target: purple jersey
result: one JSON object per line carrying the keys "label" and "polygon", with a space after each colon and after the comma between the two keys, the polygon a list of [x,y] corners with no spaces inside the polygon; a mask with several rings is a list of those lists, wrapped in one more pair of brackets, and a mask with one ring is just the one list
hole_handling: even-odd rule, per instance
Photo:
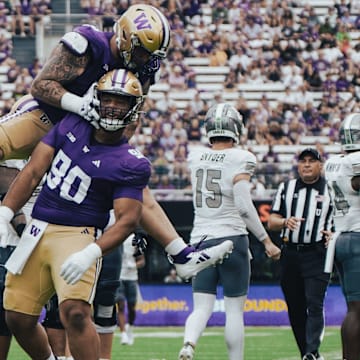
{"label": "purple jersey", "polygon": [[114,199],[126,197],[142,201],[142,192],[148,181],[151,171],[151,166],[148,160],[137,150],[130,146],[124,137],[116,145],[106,145],[97,143],[93,138],[92,134],[94,128],[75,114],[69,114],[60,122],[41,140],[55,149],[55,155],[53,160],[44,185],[33,208],[32,217],[54,224],[73,226],[94,226],[101,229],[105,227],[109,219],[109,212],[112,208]]}
{"label": "purple jersey", "polygon": [[[79,96],[84,95],[88,89],[93,83],[98,81],[105,73],[114,69],[126,68],[125,67],[120,58],[115,59],[111,51],[110,40],[115,33],[109,32],[104,32],[100,31],[95,27],[91,25],[83,25],[75,28],[73,31],[78,33],[85,37],[88,41],[88,50],[91,54],[91,59],[82,75],[78,77],[70,83],[63,85],[66,90]],[[52,123],[58,123],[67,113],[66,111],[48,104],[36,98],[40,107],[48,116]],[[144,84],[149,78],[152,85],[155,81],[155,73],[158,68],[156,68],[152,74],[141,75],[137,74],[140,81]],[[60,41],[71,51],[76,55],[72,48],[71,44],[67,44],[65,36]]]}
{"label": "purple jersey", "polygon": [[[110,48],[110,39],[114,33],[104,32],[100,31],[93,26],[87,25],[76,27],[73,31],[77,32],[84,36],[88,41],[88,48],[91,54],[91,60],[88,65],[83,74],[70,83],[65,85],[64,88],[70,92],[80,96],[84,95],[90,86],[106,73],[114,69],[123,67],[123,65],[113,57]],[[37,99],[42,110],[46,113],[53,123],[57,123],[59,121],[65,116],[67,112],[59,108],[56,108]],[[62,43],[71,51],[71,46],[61,39]]]}

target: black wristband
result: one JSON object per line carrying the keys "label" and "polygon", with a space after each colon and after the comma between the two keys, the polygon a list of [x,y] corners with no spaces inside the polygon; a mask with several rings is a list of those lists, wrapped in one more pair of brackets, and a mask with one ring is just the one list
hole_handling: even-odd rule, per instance
{"label": "black wristband", "polygon": [[26,224],[22,223],[20,224],[18,224],[15,228],[15,230],[19,237],[20,235],[20,238],[26,226]]}

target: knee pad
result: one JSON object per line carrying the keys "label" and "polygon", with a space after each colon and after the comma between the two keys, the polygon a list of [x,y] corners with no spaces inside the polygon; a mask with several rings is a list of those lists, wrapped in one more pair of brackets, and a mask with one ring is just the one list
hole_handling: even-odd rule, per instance
{"label": "knee pad", "polygon": [[118,280],[115,280],[111,281],[100,281],[98,284],[95,297],[94,302],[95,305],[100,304],[106,306],[114,305],[116,303],[115,300],[115,296],[118,286],[119,288],[120,281]]}
{"label": "knee pad", "polygon": [[115,305],[112,305],[106,306],[99,304],[94,304],[94,315],[93,313],[94,322],[96,326],[105,327],[109,327],[116,326],[117,324],[116,308]]}
{"label": "knee pad", "polygon": [[59,308],[58,299],[56,295],[54,295],[45,306],[46,311],[44,320],[42,323],[44,327],[49,328],[58,329],[62,329],[64,328],[60,320]]}
{"label": "knee pad", "polygon": [[116,325],[108,326],[101,326],[95,323],[95,327],[98,334],[105,334],[114,333],[116,329],[117,326]]}

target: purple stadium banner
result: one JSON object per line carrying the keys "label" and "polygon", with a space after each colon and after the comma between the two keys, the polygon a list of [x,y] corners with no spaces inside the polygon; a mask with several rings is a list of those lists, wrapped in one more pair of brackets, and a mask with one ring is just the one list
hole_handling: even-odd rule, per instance
{"label": "purple stadium banner", "polygon": [[[187,317],[190,313],[193,307],[191,288],[190,284],[182,285],[141,285],[140,289],[142,297],[142,301],[137,305],[137,315],[136,324],[139,326],[183,326]],[[287,307],[280,287],[276,285],[252,285],[250,289],[244,312],[245,324],[253,326],[278,326],[289,325]],[[325,317],[326,325],[340,325],[345,314],[346,310],[346,305],[339,286],[329,286],[325,302]],[[222,291],[219,287],[218,294],[213,313],[208,324],[210,326],[223,326],[225,321],[224,304]]]}

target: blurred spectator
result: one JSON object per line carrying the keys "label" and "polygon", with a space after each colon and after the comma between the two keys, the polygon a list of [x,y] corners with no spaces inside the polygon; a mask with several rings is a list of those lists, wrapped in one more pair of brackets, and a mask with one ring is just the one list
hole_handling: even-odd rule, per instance
{"label": "blurred spectator", "polygon": [[339,0],[341,1],[336,1],[334,6],[336,10],[338,19],[339,18],[342,18],[344,15],[346,11],[351,11],[351,1],[347,0]]}
{"label": "blurred spectator", "polygon": [[348,91],[350,84],[350,83],[347,78],[345,71],[341,71],[335,83],[336,89],[336,91],[341,92]]}
{"label": "blurred spectator", "polygon": [[222,43],[218,43],[212,51],[209,56],[209,65],[212,66],[225,66],[227,63],[228,58],[227,55],[226,51],[224,50],[224,46]]}
{"label": "blurred spectator", "polygon": [[130,0],[118,0],[116,5],[117,9],[117,14],[119,17],[127,10],[130,5]]}
{"label": "blurred spectator", "polygon": [[266,183],[271,183],[273,178],[275,174],[279,172],[279,166],[280,160],[278,154],[274,152],[272,144],[269,144],[268,152],[263,156],[262,161],[262,169],[265,174],[265,177]]}
{"label": "blurred spectator", "polygon": [[[188,139],[187,131],[186,131],[184,127],[184,123],[182,119],[178,119],[177,121],[176,119],[173,129],[170,131],[172,132],[172,136],[176,139],[178,145],[179,144],[186,144]],[[175,155],[175,159],[176,157],[176,152]]]}
{"label": "blurred spectator", "polygon": [[252,61],[250,57],[246,54],[241,46],[237,46],[234,54],[230,56],[228,63],[231,69],[239,69],[238,65],[240,64],[243,71],[246,71],[248,67],[251,63]]}
{"label": "blurred spectator", "polygon": [[199,25],[201,17],[201,5],[199,0],[183,0],[182,3],[182,11],[187,23],[197,26]]}
{"label": "blurred spectator", "polygon": [[343,23],[348,30],[353,30],[355,27],[355,17],[351,15],[349,10],[345,10],[344,15],[340,18],[342,25]]}
{"label": "blurred spectator", "polygon": [[339,28],[336,34],[336,38],[337,46],[341,51],[346,56],[350,49],[350,44],[351,38],[347,28],[344,24],[340,23]]}
{"label": "blurred spectator", "polygon": [[42,64],[41,64],[39,59],[38,58],[34,58],[32,62],[29,66],[28,68],[29,72],[33,79],[34,78],[35,78],[38,73],[42,68]]}
{"label": "blurred spectator", "polygon": [[288,130],[287,135],[290,140],[291,140],[292,144],[296,145],[300,144],[301,140],[306,134],[306,128],[302,117],[300,121],[297,117],[293,116],[290,120],[289,124],[288,125]]}
{"label": "blurred spectator", "polygon": [[49,0],[33,0],[32,2],[30,14],[30,20],[31,20],[29,24],[30,30],[30,34],[34,35],[36,31],[36,24],[39,23],[47,24],[50,23],[50,16],[52,12],[52,8],[51,1]]}
{"label": "blurred spectator", "polygon": [[228,74],[226,75],[224,83],[224,88],[227,90],[237,90],[237,78],[236,73],[234,70],[230,70]]}
{"label": "blurred spectator", "polygon": [[245,25],[242,30],[242,32],[246,35],[247,39],[256,39],[262,33],[262,29],[260,25],[259,24],[255,22],[255,20],[253,16],[250,15],[246,17],[246,21]]}
{"label": "blurred spectator", "polygon": [[191,110],[195,115],[200,114],[205,114],[207,110],[206,100],[201,99],[200,93],[201,92],[197,91],[194,96],[190,101],[190,104]]}
{"label": "blurred spectator", "polygon": [[[271,121],[268,126],[268,132],[269,132],[267,137],[268,141],[269,144],[276,145],[292,145],[291,141],[286,135],[281,125],[275,121]],[[272,147],[267,154],[265,156],[266,160],[262,159],[265,161],[268,161],[268,159],[274,158],[273,155],[276,155],[272,153]]]}
{"label": "blurred spectator", "polygon": [[279,66],[278,65],[276,60],[274,59],[272,59],[268,68],[267,69],[266,75],[267,79],[273,82],[276,82],[281,80],[281,71]]}
{"label": "blurred spectator", "polygon": [[322,86],[322,80],[319,72],[313,65],[311,58],[306,62],[304,70],[304,80],[308,83],[309,87],[310,90],[314,91],[321,90]]}
{"label": "blurred spectator", "polygon": [[191,89],[195,89],[197,87],[196,72],[191,70],[192,71],[187,72],[185,78],[186,76],[186,88]]}
{"label": "blurred spectator", "polygon": [[7,33],[5,30],[4,32],[0,32],[0,61],[1,65],[6,65],[6,61],[11,57],[12,51],[12,41],[7,37]]}
{"label": "blurred spectator", "polygon": [[103,31],[113,31],[113,27],[115,22],[115,20],[117,17],[117,8],[113,2],[112,0],[102,0],[99,12],[102,18],[102,27]]}
{"label": "blurred spectator", "polygon": [[175,65],[172,69],[172,71],[170,71],[168,81],[169,85],[172,90],[182,90],[186,89],[186,78],[180,65]]}
{"label": "blurred spectator", "polygon": [[30,92],[30,87],[33,80],[33,78],[29,72],[29,69],[27,68],[21,68],[20,73],[17,77],[14,84],[23,86],[26,91],[25,94],[29,92]]}
{"label": "blurred spectator", "polygon": [[26,36],[25,30],[25,19],[30,22],[28,24],[30,29],[29,30],[31,35],[35,34],[34,33],[34,29],[33,20],[29,15],[31,14],[31,0],[14,0],[12,3],[13,8],[12,17],[12,30],[14,35]]}
{"label": "blurred spectator", "polygon": [[235,107],[240,114],[241,114],[244,126],[246,126],[248,122],[248,120],[250,116],[251,111],[248,106],[246,99],[242,96],[240,96],[235,105]]}
{"label": "blurred spectator", "polygon": [[15,59],[11,58],[7,58],[7,64],[9,67],[8,71],[7,72],[8,82],[10,83],[14,83],[20,74],[21,70],[21,68],[17,63]]}
{"label": "blurred spectator", "polygon": [[0,4],[0,28],[6,30],[7,30],[9,24],[8,23],[8,15],[9,15],[11,11],[11,7],[9,3],[9,7],[6,6],[5,2],[1,1]]}
{"label": "blurred spectator", "polygon": [[153,162],[153,167],[155,171],[156,174],[160,176],[164,174],[168,174],[169,172],[169,162],[166,157],[165,154],[165,150],[161,147],[160,146],[155,149],[156,156],[155,160]]}
{"label": "blurred spectator", "polygon": [[201,17],[199,24],[194,28],[194,32],[193,37],[194,35],[194,40],[201,41],[207,36],[209,36],[209,30],[203,19]]}
{"label": "blurred spectator", "polygon": [[172,183],[168,174],[161,174],[160,177],[159,182],[157,186],[158,189],[175,189],[175,187]]}
{"label": "blurred spectator", "polygon": [[195,141],[200,141],[202,136],[199,119],[197,117],[190,119],[190,123],[189,126],[187,130],[188,135],[188,139],[190,142]]}
{"label": "blurred spectator", "polygon": [[259,176],[255,176],[251,179],[251,183],[252,187],[251,190],[251,194],[253,197],[263,199],[265,196],[266,191],[265,182],[265,178],[263,181]]}
{"label": "blurred spectator", "polygon": [[163,97],[160,99],[156,101],[156,109],[162,113],[166,113],[170,107],[174,106],[176,107],[176,102],[172,99],[170,97],[169,91],[168,93],[167,91],[163,93]]}
{"label": "blurred spectator", "polygon": [[224,4],[224,1],[220,0],[217,0],[214,5],[212,9],[212,23],[221,24],[225,23],[225,24],[229,23],[228,14],[228,10]]}
{"label": "blurred spectator", "polygon": [[211,35],[206,34],[201,43],[198,47],[197,50],[200,56],[202,57],[206,57],[210,54],[211,54],[214,48],[214,45],[211,39]]}
{"label": "blurred spectator", "polygon": [[313,109],[310,113],[308,117],[305,118],[306,122],[306,127],[308,134],[309,135],[318,136],[322,135],[322,130],[325,125],[325,120],[321,115],[317,109]]}
{"label": "blurred spectator", "polygon": [[171,284],[182,283],[182,279],[178,276],[175,268],[171,268],[168,275],[164,277],[164,283]]}
{"label": "blurred spectator", "polygon": [[96,26],[100,28],[102,24],[101,23],[101,19],[100,21],[99,15],[101,15],[100,2],[100,0],[90,0],[88,1],[87,14],[87,18],[86,22],[92,25]]}

